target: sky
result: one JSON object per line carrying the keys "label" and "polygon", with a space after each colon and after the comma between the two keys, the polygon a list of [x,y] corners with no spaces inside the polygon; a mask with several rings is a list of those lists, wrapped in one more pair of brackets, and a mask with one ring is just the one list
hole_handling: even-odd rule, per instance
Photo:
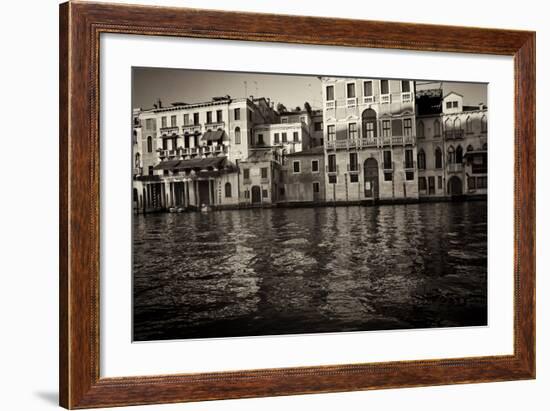
{"label": "sky", "polygon": [[[267,74],[198,70],[159,68],[133,68],[132,100],[133,108],[139,108],[150,109],[159,97],[165,107],[174,102],[194,103],[208,101],[213,97],[229,95],[234,98],[250,96],[270,98],[276,105],[281,101],[289,110],[298,106],[302,107],[307,100],[313,108],[320,108],[322,103],[322,91],[320,79],[314,76]],[[487,85],[478,83],[440,82],[429,82],[422,80],[417,83],[417,89],[436,88],[443,87],[444,95],[451,91],[455,91],[463,95],[465,105],[476,105],[482,102],[487,104]]]}

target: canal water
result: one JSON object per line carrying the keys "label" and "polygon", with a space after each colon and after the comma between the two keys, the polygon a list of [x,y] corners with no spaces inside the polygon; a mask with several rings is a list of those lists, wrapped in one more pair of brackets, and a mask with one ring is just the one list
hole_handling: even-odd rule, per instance
{"label": "canal water", "polygon": [[134,216],[133,264],[134,276],[134,337],[135,341],[241,336],[444,327],[479,326],[487,324],[487,202],[401,204],[400,205],[303,208],[228,210],[205,213],[155,214]]}

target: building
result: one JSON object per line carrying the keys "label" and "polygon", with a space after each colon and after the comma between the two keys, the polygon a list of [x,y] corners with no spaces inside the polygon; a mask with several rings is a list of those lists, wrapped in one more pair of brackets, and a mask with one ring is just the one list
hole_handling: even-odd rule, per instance
{"label": "building", "polygon": [[266,206],[276,204],[279,200],[279,190],[281,186],[282,179],[281,166],[281,148],[266,146],[264,147],[257,147],[250,149],[250,155],[246,160],[239,163],[241,178],[240,186],[242,195],[239,199],[240,205],[261,205]]}
{"label": "building", "polygon": [[292,153],[285,156],[283,170],[283,182],[284,182],[281,201],[292,204],[305,203],[324,203],[326,199],[325,190],[326,190],[325,175],[325,155],[323,146],[318,146],[308,150]]}
{"label": "building", "polygon": [[323,97],[323,112],[325,135],[324,141],[326,172],[326,200],[331,202],[368,201],[402,201],[418,199],[418,189],[416,163],[416,144],[414,82],[407,80],[366,79],[348,78],[322,77]]}
{"label": "building", "polygon": [[307,124],[300,122],[292,122],[294,123],[265,124],[257,125],[254,129],[254,134],[253,145],[258,146],[274,146],[279,147],[286,153],[292,153],[301,151],[310,147],[310,138]]}
{"label": "building", "polygon": [[449,93],[443,97],[441,89],[422,90],[416,93],[417,120],[417,140],[418,190],[421,198],[433,198],[465,196],[486,196],[487,192],[487,107],[482,104],[475,106],[467,106],[463,104],[463,96],[454,92]]}

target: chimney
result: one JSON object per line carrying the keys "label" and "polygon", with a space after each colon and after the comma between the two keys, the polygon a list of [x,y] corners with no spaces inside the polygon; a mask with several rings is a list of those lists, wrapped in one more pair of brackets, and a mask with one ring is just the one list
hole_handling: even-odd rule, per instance
{"label": "chimney", "polygon": [[484,108],[484,103],[480,102],[479,105],[479,109],[481,112]]}
{"label": "chimney", "polygon": [[158,108],[162,108],[162,102],[160,98],[158,98],[157,101],[157,106]]}
{"label": "chimney", "polygon": [[252,95],[249,96],[250,100],[254,100],[254,96]]}

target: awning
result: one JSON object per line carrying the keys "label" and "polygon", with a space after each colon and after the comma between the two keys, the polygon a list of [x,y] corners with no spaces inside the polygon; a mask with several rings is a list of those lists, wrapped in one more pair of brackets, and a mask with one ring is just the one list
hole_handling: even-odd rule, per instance
{"label": "awning", "polygon": [[210,141],[218,141],[224,137],[225,132],[222,130],[218,130],[214,131],[209,131],[205,132],[201,139],[203,140]]}
{"label": "awning", "polygon": [[173,168],[180,170],[200,169],[202,170],[212,168],[220,169],[224,167],[226,162],[227,157],[213,157],[209,158],[197,158],[186,160],[180,160],[178,164]]}
{"label": "awning", "polygon": [[167,170],[172,169],[181,161],[179,160],[168,160],[160,163],[154,167],[154,170]]}

